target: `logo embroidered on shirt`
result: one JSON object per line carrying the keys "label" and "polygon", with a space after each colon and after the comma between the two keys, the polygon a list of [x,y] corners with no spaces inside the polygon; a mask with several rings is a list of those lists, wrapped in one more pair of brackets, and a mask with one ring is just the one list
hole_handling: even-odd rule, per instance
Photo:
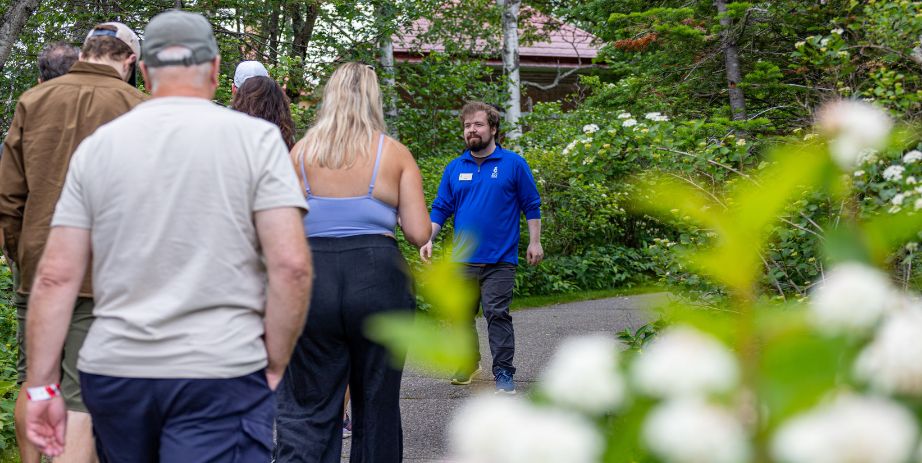
{"label": "logo embroidered on shirt", "polygon": [[471,181],[473,176],[473,173],[461,173],[459,176],[459,181]]}
{"label": "logo embroidered on shirt", "polygon": [[491,178],[498,178],[498,166],[495,166],[492,172]]}

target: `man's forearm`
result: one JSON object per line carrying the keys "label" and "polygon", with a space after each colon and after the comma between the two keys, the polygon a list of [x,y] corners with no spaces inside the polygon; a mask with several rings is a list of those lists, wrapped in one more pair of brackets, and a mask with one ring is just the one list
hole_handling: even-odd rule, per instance
{"label": "man's forearm", "polygon": [[60,382],[60,358],[73,311],[73,307],[81,285],[89,258],[89,231],[80,229],[68,228],[54,228],[51,232],[33,284],[29,303],[26,330],[28,367],[27,376],[30,385],[45,385]]}
{"label": "man's forearm", "polygon": [[270,371],[280,372],[287,365],[295,344],[303,329],[308,311],[308,305],[311,291],[313,270],[309,259],[308,264],[304,269],[280,269],[275,271],[269,270],[269,279],[267,301],[264,321],[265,331],[265,341]]}
{"label": "man's forearm", "polygon": [[431,234],[430,241],[434,241],[441,229],[443,227],[437,223],[433,222],[431,224],[432,228],[432,232]]}
{"label": "man's forearm", "polygon": [[529,232],[529,243],[536,243],[540,244],[541,238],[541,219],[527,219],[527,224]]}

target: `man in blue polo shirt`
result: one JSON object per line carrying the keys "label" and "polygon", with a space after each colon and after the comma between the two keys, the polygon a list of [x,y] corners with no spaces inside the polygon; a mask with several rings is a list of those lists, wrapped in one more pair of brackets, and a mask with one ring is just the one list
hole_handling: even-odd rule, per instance
{"label": "man in blue polo shirt", "polygon": [[[498,392],[514,394],[514,331],[509,311],[515,280],[520,229],[520,214],[525,213],[530,237],[526,257],[529,264],[536,265],[544,258],[540,239],[541,227],[540,198],[530,169],[524,158],[499,146],[495,140],[499,127],[500,113],[493,107],[481,102],[471,102],[462,107],[461,116],[467,150],[446,167],[431,211],[432,233],[430,241],[420,249],[421,258],[428,263],[432,254],[432,242],[448,218],[454,216],[454,259],[465,264],[467,275],[479,282],[480,301],[474,308],[474,315],[482,306],[487,325],[488,337],[493,361],[492,370]],[[459,370],[451,380],[452,384],[467,385],[480,370],[478,349],[477,365]]]}

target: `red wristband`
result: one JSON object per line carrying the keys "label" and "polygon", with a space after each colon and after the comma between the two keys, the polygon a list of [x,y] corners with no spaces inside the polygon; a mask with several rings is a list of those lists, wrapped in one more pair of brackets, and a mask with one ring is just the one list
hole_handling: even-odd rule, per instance
{"label": "red wristband", "polygon": [[59,384],[51,384],[47,385],[27,388],[26,391],[27,397],[29,401],[45,401],[61,395],[60,386]]}

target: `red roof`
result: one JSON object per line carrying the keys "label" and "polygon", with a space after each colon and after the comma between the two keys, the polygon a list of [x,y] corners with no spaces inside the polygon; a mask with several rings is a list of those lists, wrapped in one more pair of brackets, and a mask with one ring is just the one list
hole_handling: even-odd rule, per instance
{"label": "red roof", "polygon": [[[538,41],[519,48],[519,53],[521,64],[555,61],[588,65],[597,56],[601,40],[592,34],[577,27],[559,21],[530,8],[528,12],[530,24],[540,30],[548,26],[552,27],[548,40]],[[441,44],[418,43],[418,36],[429,29],[430,23],[427,19],[421,18],[413,23],[408,29],[397,33],[392,37],[395,55],[404,58],[414,55],[424,55],[434,51],[441,52],[446,48]],[[487,44],[479,41],[475,44],[483,51],[487,48]],[[526,16],[520,13],[520,17]]]}

